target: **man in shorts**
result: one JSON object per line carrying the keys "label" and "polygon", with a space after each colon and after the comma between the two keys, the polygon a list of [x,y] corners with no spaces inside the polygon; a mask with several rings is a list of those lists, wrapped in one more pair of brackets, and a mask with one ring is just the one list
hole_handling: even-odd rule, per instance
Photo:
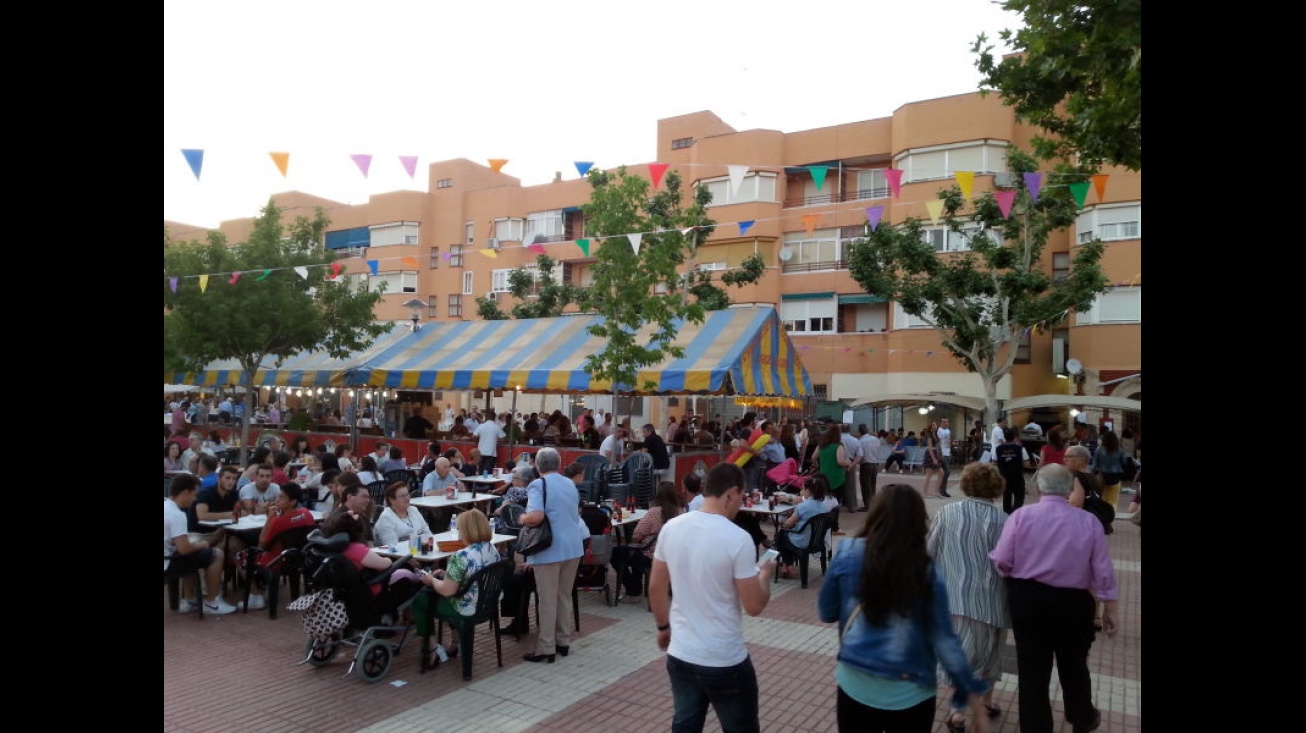
{"label": "man in shorts", "polygon": [[[173,478],[169,491],[169,498],[164,500],[164,543],[165,571],[171,570],[181,572],[200,570],[204,572],[207,591],[203,601],[205,613],[220,615],[235,611],[236,607],[226,603],[220,596],[222,585],[223,554],[221,549],[209,546],[204,540],[191,542],[187,524],[187,511],[197,498],[200,480],[192,474],[179,474]],[[183,599],[178,610],[185,613],[195,610],[194,601]]]}

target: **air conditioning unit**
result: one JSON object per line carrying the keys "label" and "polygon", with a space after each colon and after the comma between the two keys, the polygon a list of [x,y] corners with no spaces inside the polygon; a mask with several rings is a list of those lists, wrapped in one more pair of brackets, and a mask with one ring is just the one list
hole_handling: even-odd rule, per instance
{"label": "air conditioning unit", "polygon": [[487,240],[487,248],[495,250],[500,250],[501,248],[500,239],[492,237]]}
{"label": "air conditioning unit", "polygon": [[498,293],[495,291],[490,291],[485,296],[487,300],[493,301],[497,301],[498,297]]}
{"label": "air conditioning unit", "polygon": [[1011,188],[1016,186],[1016,181],[1015,174],[1009,171],[1002,172],[998,172],[994,174],[994,187]]}

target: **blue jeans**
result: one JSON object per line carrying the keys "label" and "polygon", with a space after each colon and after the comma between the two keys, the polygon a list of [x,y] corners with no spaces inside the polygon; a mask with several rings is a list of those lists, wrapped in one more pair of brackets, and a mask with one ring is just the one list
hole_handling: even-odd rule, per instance
{"label": "blue jeans", "polygon": [[750,658],[731,667],[710,667],[691,664],[667,655],[667,665],[675,708],[672,729],[673,733],[699,733],[703,730],[709,703],[715,711],[723,733],[755,733],[760,731],[759,712],[759,689],[756,674]]}

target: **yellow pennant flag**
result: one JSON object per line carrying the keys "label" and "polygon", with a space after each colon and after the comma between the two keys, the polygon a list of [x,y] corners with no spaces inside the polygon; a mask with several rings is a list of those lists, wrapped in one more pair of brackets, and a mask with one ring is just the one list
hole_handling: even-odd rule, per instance
{"label": "yellow pennant flag", "polygon": [[289,152],[271,152],[269,154],[273,161],[284,178],[287,174],[289,156]]}
{"label": "yellow pennant flag", "polygon": [[497,258],[497,251],[493,249],[489,248],[480,249],[480,253],[490,258]]}
{"label": "yellow pennant flag", "polygon": [[199,286],[202,293],[206,292],[207,287],[209,278],[209,275],[199,275]]}
{"label": "yellow pennant flag", "polygon": [[508,161],[508,159],[488,159],[489,166],[494,172],[498,173]]}
{"label": "yellow pennant flag", "polygon": [[954,175],[959,185],[963,199],[969,200],[971,197],[975,172],[971,171],[956,171]]}
{"label": "yellow pennant flag", "polygon": [[925,206],[930,217],[932,224],[938,225],[944,202],[938,198],[930,201],[926,202]]}

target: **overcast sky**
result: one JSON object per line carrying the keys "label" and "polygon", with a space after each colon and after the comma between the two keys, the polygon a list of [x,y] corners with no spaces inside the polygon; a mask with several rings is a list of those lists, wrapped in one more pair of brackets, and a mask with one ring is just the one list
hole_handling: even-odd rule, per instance
{"label": "overcast sky", "polygon": [[[341,0],[188,1],[164,3],[164,219],[213,228],[224,219],[254,217],[271,194],[294,189],[349,204],[366,203],[368,195],[401,189],[426,190],[428,164],[445,159],[509,159],[502,171],[530,186],[577,175],[574,161],[592,161],[600,168],[654,162],[657,119],[704,110],[712,111],[737,130],[762,128],[791,132],[885,116],[909,102],[975,91],[979,77],[970,47],[981,32],[996,43],[999,30],[1019,27],[1020,18],[988,0],[827,0],[734,2],[726,0],[385,1]],[[198,182],[180,151],[185,147],[206,151]],[[269,152],[290,152],[288,176],[283,178]],[[417,173],[411,180],[399,161],[401,155],[418,156]],[[349,156],[373,155],[367,179]],[[740,164],[776,164],[782,161],[735,161]]]}

